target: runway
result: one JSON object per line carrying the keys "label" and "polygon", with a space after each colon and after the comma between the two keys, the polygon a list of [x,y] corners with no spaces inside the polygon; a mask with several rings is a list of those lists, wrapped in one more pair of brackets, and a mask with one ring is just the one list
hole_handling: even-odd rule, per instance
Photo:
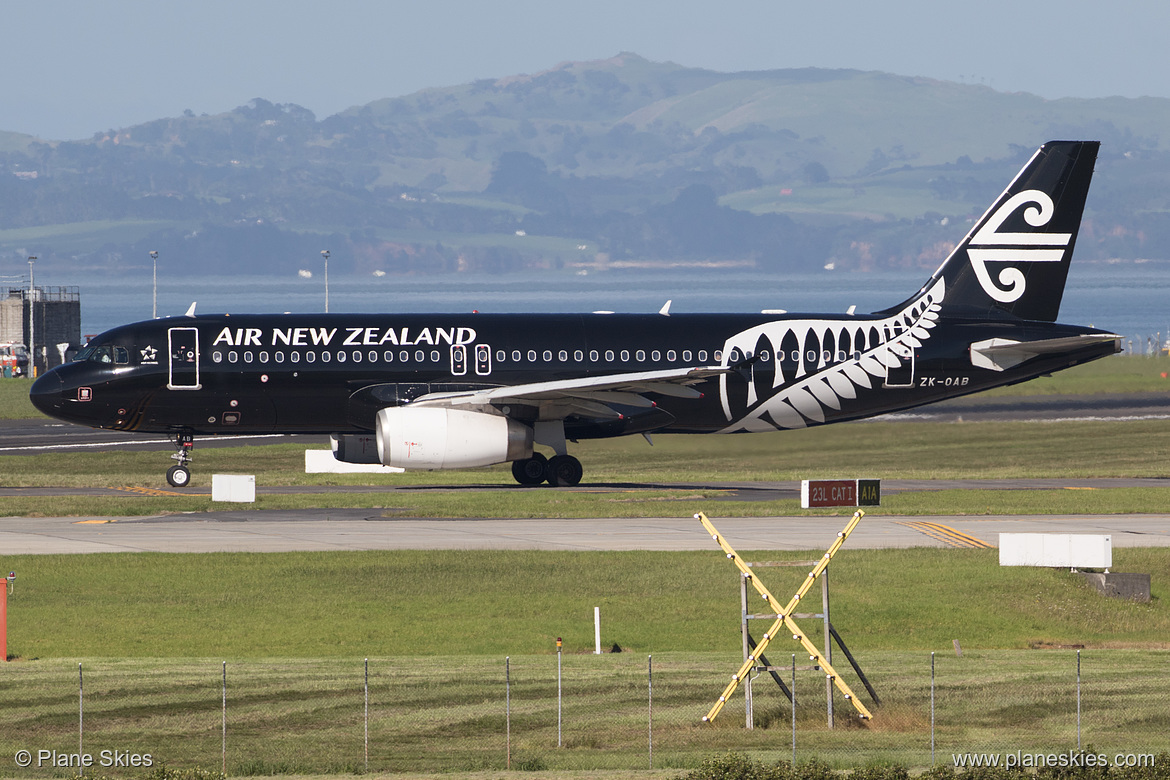
{"label": "runway", "polygon": [[[243,510],[168,516],[120,518],[0,518],[0,547],[9,555],[122,552],[257,552],[431,549],[519,549],[585,551],[616,550],[709,550],[718,548],[693,516],[667,518],[513,519],[431,519],[385,516],[377,509],[319,509],[290,512]],[[849,549],[922,547],[996,547],[1000,533],[1076,533],[1112,535],[1113,547],[1170,547],[1170,515],[915,517],[866,515],[848,542]],[[717,503],[705,502],[686,509],[706,512],[723,535],[739,550],[824,550],[847,522],[847,517],[789,517],[733,518],[719,516]]]}

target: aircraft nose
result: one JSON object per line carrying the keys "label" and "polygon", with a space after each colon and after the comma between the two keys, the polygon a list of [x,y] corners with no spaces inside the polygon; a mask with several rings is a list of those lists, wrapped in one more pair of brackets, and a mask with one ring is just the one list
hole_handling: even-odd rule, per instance
{"label": "aircraft nose", "polygon": [[58,416],[62,407],[62,393],[64,384],[57,371],[50,371],[35,380],[30,390],[30,401],[38,410],[48,416]]}

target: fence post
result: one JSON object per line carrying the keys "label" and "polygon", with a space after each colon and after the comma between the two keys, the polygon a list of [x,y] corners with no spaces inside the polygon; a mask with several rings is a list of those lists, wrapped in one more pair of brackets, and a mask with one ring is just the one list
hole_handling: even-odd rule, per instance
{"label": "fence post", "polygon": [[796,702],[797,698],[796,687],[796,656],[792,653],[791,690],[791,712],[792,734],[792,766],[795,770],[796,764]]}
{"label": "fence post", "polygon": [[506,657],[506,735],[506,769],[510,770],[511,749],[510,748],[510,657]]}
{"label": "fence post", "polygon": [[653,770],[653,719],[652,696],[652,655],[648,655],[648,745],[649,769]]}
{"label": "fence post", "polygon": [[[83,693],[83,674],[82,665],[79,661],[78,667],[79,683],[79,745],[78,756],[84,755],[83,746],[83,704],[84,700]],[[79,775],[84,776],[84,766],[79,766]]]}
{"label": "fence post", "polygon": [[934,766],[935,762],[935,652],[931,651],[931,675],[930,698],[931,747],[931,765]]}
{"label": "fence post", "polygon": [[221,720],[222,737],[221,758],[222,761],[221,768],[222,773],[226,776],[226,661],[222,661],[222,697]]}
{"label": "fence post", "polygon": [[369,680],[368,657],[364,661],[364,692],[365,696],[364,705],[364,770],[367,775],[369,771],[369,725],[368,721],[369,711]]}
{"label": "fence post", "polygon": [[557,716],[558,738],[557,747],[562,748],[562,638],[558,637],[556,642],[557,648]]}
{"label": "fence post", "polygon": [[1081,691],[1081,650],[1077,649],[1077,671],[1076,675],[1077,679],[1077,746],[1079,752],[1082,744],[1081,720],[1082,714]]}

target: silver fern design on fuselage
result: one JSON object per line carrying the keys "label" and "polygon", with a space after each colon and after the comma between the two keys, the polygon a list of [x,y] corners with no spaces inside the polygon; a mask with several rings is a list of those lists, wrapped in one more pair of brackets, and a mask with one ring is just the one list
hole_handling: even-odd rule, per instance
{"label": "silver fern design on fuselage", "polygon": [[732,373],[750,374],[743,383],[725,374],[720,379],[720,392],[725,416],[731,423],[721,433],[801,428],[826,422],[826,411],[841,411],[843,400],[855,400],[859,393],[882,388],[890,370],[900,369],[930,337],[930,331],[936,326],[946,288],[942,278],[895,315],[877,320],[797,320],[769,322],[741,332],[725,341],[721,366],[729,368],[745,361],[751,365]]}

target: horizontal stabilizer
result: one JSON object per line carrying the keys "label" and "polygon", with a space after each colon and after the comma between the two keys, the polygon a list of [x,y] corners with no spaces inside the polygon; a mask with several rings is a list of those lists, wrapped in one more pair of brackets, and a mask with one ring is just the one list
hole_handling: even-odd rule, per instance
{"label": "horizontal stabilizer", "polygon": [[1121,339],[1121,335],[1111,334],[1085,334],[1076,336],[1024,342],[1001,338],[994,338],[979,342],[972,343],[970,347],[970,359],[973,366],[998,371],[1004,371],[1032,358],[1041,355],[1068,352],[1106,341],[1116,341]]}

